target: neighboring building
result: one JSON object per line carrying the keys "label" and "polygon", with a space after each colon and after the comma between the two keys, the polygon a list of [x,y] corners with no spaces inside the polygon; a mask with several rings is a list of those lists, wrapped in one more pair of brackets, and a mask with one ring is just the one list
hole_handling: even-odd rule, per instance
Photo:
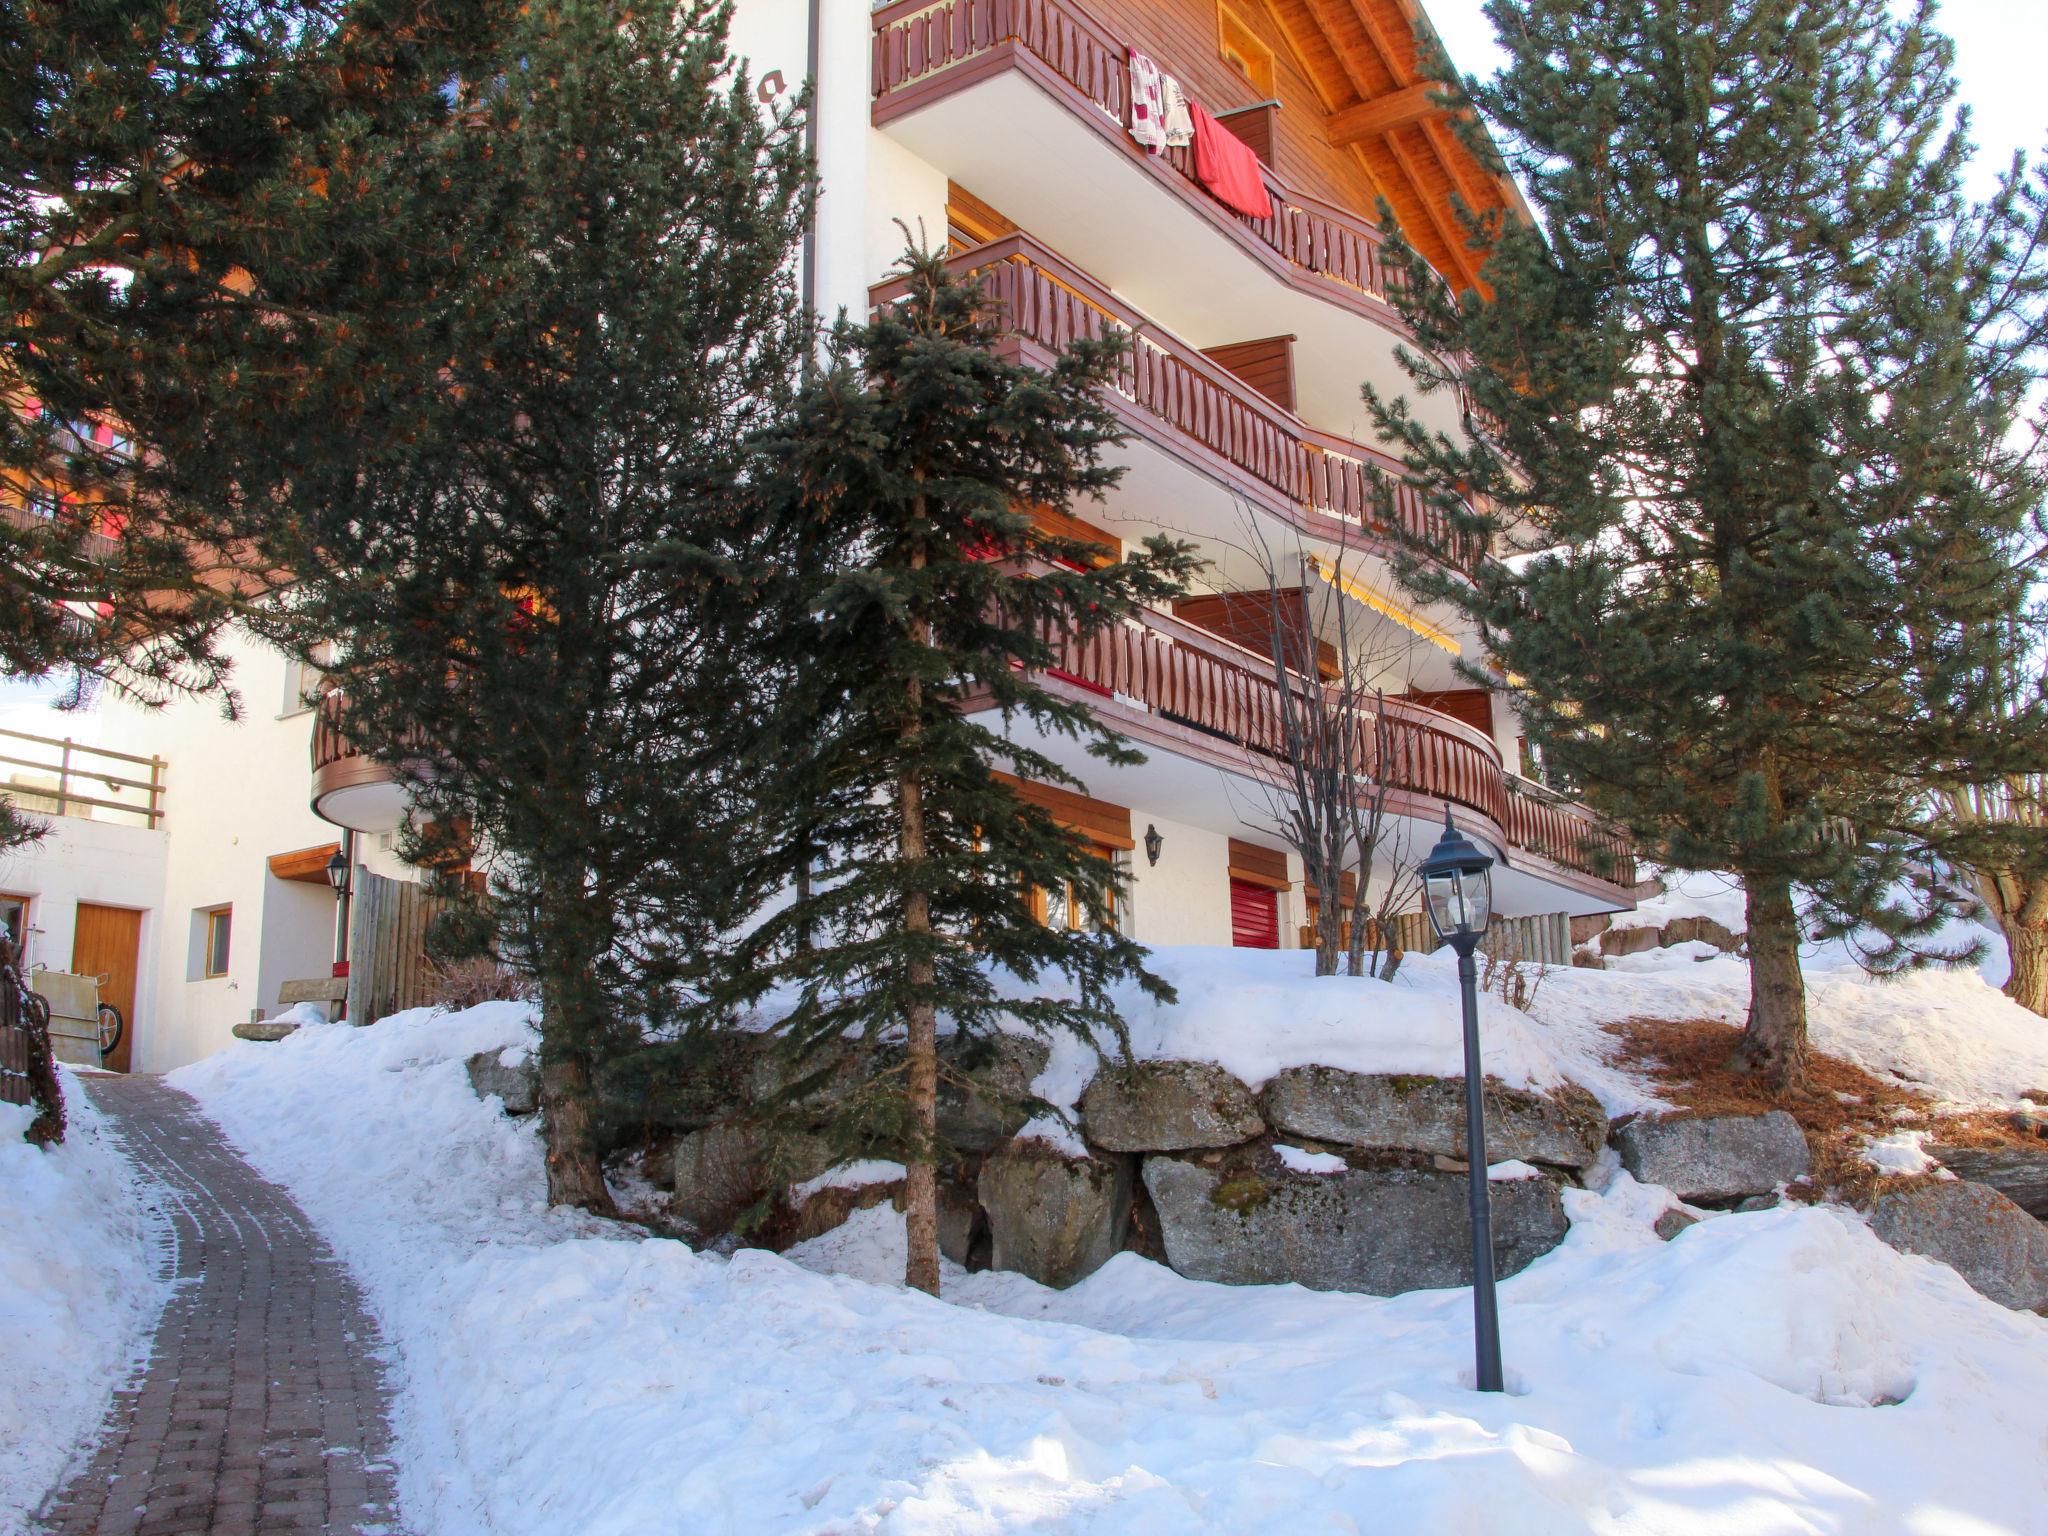
{"label": "neighboring building", "polygon": [[[219,1050],[235,1025],[278,1010],[286,984],[325,982],[335,973],[337,897],[325,867],[341,846],[338,830],[309,809],[308,750],[314,712],[304,701],[307,674],[270,648],[236,635],[228,642],[243,718],[227,721],[218,700],[184,700],[151,711],[112,697],[77,715],[16,706],[0,731],[0,790],[50,820],[42,842],[0,857],[0,923],[19,924],[31,965],[107,976],[100,995],[123,1009],[128,1034],[109,1066],[164,1071]],[[412,878],[379,838],[358,839],[358,862],[387,877]],[[63,737],[72,737],[67,773]]]}
{"label": "neighboring building", "polygon": [[[809,297],[826,316],[885,300],[904,224],[950,241],[960,268],[980,271],[1011,307],[1014,355],[1042,361],[1072,335],[1116,328],[1134,337],[1131,368],[1111,399],[1130,432],[1123,485],[1074,532],[1115,550],[1159,531],[1197,540],[1213,563],[1204,591],[1066,656],[1047,685],[1088,702],[1149,754],[1143,766],[1110,768],[1061,741],[1033,742],[1083,781],[1087,792],[1026,788],[1132,874],[1130,907],[1117,919],[1145,944],[1294,945],[1308,913],[1299,864],[1271,831],[1262,784],[1273,768],[1267,576],[1243,551],[1262,542],[1293,564],[1280,600],[1316,614],[1342,556],[1341,602],[1378,636],[1377,674],[1406,751],[1393,794],[1399,846],[1419,858],[1449,810],[1500,858],[1496,904],[1505,915],[1587,914],[1631,904],[1627,850],[1580,807],[1520,778],[1521,732],[1505,695],[1471,688],[1453,666],[1476,642],[1453,614],[1417,611],[1393,580],[1365,487],[1364,465],[1394,463],[1371,441],[1358,386],[1405,387],[1394,351],[1403,336],[1371,211],[1384,196],[1427,258],[1460,286],[1477,279],[1451,206],[1515,207],[1515,193],[1460,146],[1414,66],[1412,0],[900,0],[874,10],[814,0],[740,0],[733,34],[766,102],[815,74],[823,197],[805,264]],[[219,1048],[233,1024],[276,1007],[286,982],[326,975],[333,964],[336,899],[324,871],[349,827],[356,865],[402,877],[387,848],[405,803],[385,771],[352,753],[275,654],[245,645],[237,668],[248,719],[230,726],[208,705],[182,704],[155,715],[109,706],[104,745],[168,761],[153,827],[63,823],[43,850],[16,858],[0,890],[27,896],[40,960],[68,964],[77,920],[106,904],[138,914],[132,1065],[163,1069]],[[1253,213],[1226,206],[1184,146],[1150,155],[1131,133],[1134,49],[1250,150],[1250,167],[1208,180]],[[1461,400],[1446,392],[1418,402],[1424,420],[1449,432],[1470,431]],[[1064,892],[1043,892],[1045,920],[1083,924]],[[1596,869],[1588,833],[1622,856]]]}

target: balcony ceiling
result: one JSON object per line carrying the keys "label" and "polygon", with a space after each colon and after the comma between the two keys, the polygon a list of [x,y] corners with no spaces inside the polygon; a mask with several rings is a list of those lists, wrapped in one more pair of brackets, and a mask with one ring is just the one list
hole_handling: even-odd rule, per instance
{"label": "balcony ceiling", "polygon": [[1417,0],[1264,0],[1265,6],[1330,113],[1329,135],[1361,159],[1412,242],[1439,271],[1459,283],[1485,288],[1453,208],[1453,195],[1478,209],[1508,208],[1526,219],[1529,215],[1511,179],[1495,175],[1460,141],[1448,114],[1429,104],[1430,86],[1417,60],[1417,28],[1434,31]]}

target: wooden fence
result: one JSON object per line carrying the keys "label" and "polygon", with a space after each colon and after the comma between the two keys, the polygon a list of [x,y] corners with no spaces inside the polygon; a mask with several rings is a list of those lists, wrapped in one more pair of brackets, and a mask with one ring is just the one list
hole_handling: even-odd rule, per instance
{"label": "wooden fence", "polygon": [[32,1102],[29,1074],[29,1040],[27,1031],[12,1017],[18,1010],[18,1005],[11,1005],[6,1009],[7,1017],[0,1020],[0,1102],[26,1106]]}
{"label": "wooden fence", "polygon": [[392,1013],[427,1004],[430,984],[426,966],[425,938],[431,921],[447,903],[419,884],[387,878],[358,867],[353,891],[350,930],[347,1017],[353,1023],[366,1026]]}

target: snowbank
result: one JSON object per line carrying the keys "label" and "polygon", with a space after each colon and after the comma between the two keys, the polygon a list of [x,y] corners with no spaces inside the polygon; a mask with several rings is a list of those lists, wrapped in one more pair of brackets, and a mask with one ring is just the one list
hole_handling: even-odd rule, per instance
{"label": "snowbank", "polygon": [[[1139,1536],[1364,1531],[1656,1532],[1660,1533],[2037,1530],[2048,1489],[2037,1402],[2048,1377],[2048,1325],[1981,1300],[1947,1269],[1885,1249],[1853,1217],[1811,1208],[1711,1218],[1664,1245],[1649,1230],[1668,1198],[1609,1168],[1607,1192],[1569,1195],[1574,1228],[1564,1245],[1501,1287],[1511,1396],[1469,1392],[1469,1297],[1461,1290],[1372,1298],[1195,1283],[1128,1254],[1063,1294],[1010,1275],[948,1273],[945,1301],[899,1289],[902,1220],[879,1207],[785,1258],[747,1251],[727,1260],[546,1210],[536,1138],[469,1092],[462,1056],[523,1038],[520,1011],[499,1004],[453,1017],[401,1016],[366,1030],[311,1026],[279,1046],[240,1047],[177,1075],[266,1174],[287,1184],[361,1279],[398,1355],[400,1482],[412,1526],[444,1536],[888,1532],[902,1536],[1051,1531]],[[1522,1024],[1535,1037],[1580,1038],[1573,1030]],[[1434,1020],[1427,978],[1410,987]],[[1225,1014],[1220,990],[1192,1003]]]}
{"label": "snowbank", "polygon": [[[1946,1108],[1979,1108],[2013,1104],[2029,1089],[2048,1088],[2048,1023],[2007,999],[1986,975],[2004,975],[2002,944],[1994,939],[1998,953],[1984,971],[1925,971],[1883,981],[1867,975],[1836,945],[1817,946],[1803,957],[1812,1045],[1889,1080],[1928,1094]],[[1740,1025],[1748,1013],[1748,963],[1734,957],[1687,959],[1680,948],[1631,956],[1627,968],[1554,970],[1542,982],[1531,1010],[1543,1026],[1568,1032],[1633,1018],[1710,1019]]]}
{"label": "snowbank", "polygon": [[143,1184],[78,1084],[80,1078],[67,1072],[65,1082],[69,1127],[65,1144],[45,1154],[20,1140],[32,1116],[28,1109],[0,1103],[0,1532],[26,1531],[29,1516],[95,1435],[115,1390],[140,1362],[168,1291],[158,1265],[167,1231],[151,1203],[157,1192]]}

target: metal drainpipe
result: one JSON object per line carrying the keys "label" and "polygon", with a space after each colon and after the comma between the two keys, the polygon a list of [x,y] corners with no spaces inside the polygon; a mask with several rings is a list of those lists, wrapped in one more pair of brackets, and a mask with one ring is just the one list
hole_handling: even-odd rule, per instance
{"label": "metal drainpipe", "polygon": [[[818,124],[822,90],[820,76],[822,0],[808,0],[807,71],[813,94],[805,129],[806,150],[815,172],[818,150]],[[816,202],[805,232],[801,271],[801,300],[807,321],[815,319],[817,312],[817,239],[818,212]],[[816,365],[813,349],[806,347],[805,368],[807,373]]]}

